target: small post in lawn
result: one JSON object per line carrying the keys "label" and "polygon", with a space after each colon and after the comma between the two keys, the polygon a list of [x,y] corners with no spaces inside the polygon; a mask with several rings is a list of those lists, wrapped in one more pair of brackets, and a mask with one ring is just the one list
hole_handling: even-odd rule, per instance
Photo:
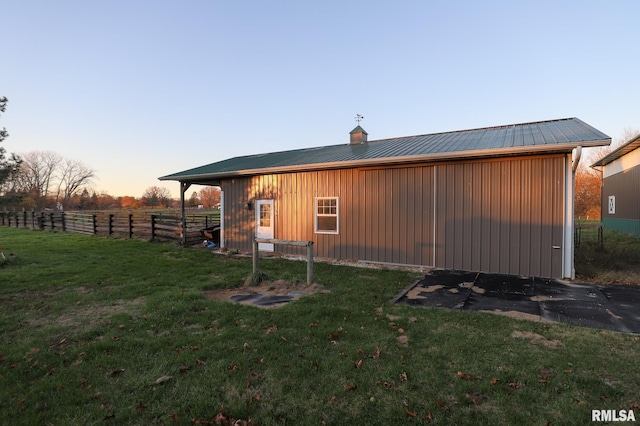
{"label": "small post in lawn", "polygon": [[307,247],[307,284],[309,285],[313,283],[314,270],[313,255],[313,241],[309,241]]}
{"label": "small post in lawn", "polygon": [[256,238],[254,238],[253,247],[253,251],[252,256],[253,266],[252,270],[254,275],[258,272],[258,260],[259,256],[258,245],[259,244]]}
{"label": "small post in lawn", "polygon": [[274,239],[254,238],[253,243],[253,272],[255,275],[258,271],[259,243],[278,244],[302,247],[307,247],[307,284],[309,285],[313,283],[314,268],[313,261],[313,241],[304,241],[284,240]]}

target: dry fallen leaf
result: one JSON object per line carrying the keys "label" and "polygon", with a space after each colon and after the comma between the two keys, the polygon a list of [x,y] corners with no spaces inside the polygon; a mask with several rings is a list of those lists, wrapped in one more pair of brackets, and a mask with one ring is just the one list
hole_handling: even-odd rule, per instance
{"label": "dry fallen leaf", "polygon": [[109,378],[110,377],[113,377],[118,375],[124,372],[126,370],[123,368],[119,369],[113,370],[112,371],[108,373]]}
{"label": "dry fallen leaf", "polygon": [[155,385],[156,383],[157,385],[165,383],[171,380],[172,378],[172,376],[168,376],[164,375],[166,376],[162,376],[155,381]]}
{"label": "dry fallen leaf", "polygon": [[465,380],[470,380],[471,378],[471,376],[469,374],[458,371],[457,374],[458,377]]}
{"label": "dry fallen leaf", "polygon": [[372,359],[379,359],[381,354],[381,350],[380,347],[378,347],[376,348],[376,352],[372,357]]}

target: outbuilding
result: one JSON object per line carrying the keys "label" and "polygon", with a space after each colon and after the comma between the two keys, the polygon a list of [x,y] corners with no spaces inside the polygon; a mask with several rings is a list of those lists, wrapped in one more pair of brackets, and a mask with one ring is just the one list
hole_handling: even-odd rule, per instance
{"label": "outbuilding", "polygon": [[[180,182],[183,206],[185,192],[191,184],[220,186],[222,193],[221,245],[230,249],[250,250],[255,237],[288,240],[313,241],[316,256],[379,264],[404,265],[559,278],[573,278],[573,200],[575,172],[582,147],[609,145],[611,138],[577,118],[562,119],[368,141],[368,133],[359,125],[350,132],[349,143],[237,157],[160,177]],[[304,254],[296,247],[264,245],[261,249],[290,254]]]}
{"label": "outbuilding", "polygon": [[602,171],[601,221],[606,228],[637,236],[640,236],[640,185],[640,134],[594,163],[591,167],[598,168]]}

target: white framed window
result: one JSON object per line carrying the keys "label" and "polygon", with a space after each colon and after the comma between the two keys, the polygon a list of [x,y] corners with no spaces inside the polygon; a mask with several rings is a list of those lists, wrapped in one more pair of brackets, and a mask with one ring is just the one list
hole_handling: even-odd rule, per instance
{"label": "white framed window", "polygon": [[315,197],[314,222],[315,233],[334,234],[339,234],[339,197]]}
{"label": "white framed window", "polygon": [[608,196],[608,213],[611,214],[615,214],[615,195],[611,196]]}

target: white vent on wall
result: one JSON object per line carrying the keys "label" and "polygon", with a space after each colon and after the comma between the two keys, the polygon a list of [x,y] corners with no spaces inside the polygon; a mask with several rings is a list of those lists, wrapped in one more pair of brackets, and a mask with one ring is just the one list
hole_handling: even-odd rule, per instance
{"label": "white vent on wall", "polygon": [[608,213],[611,214],[615,214],[615,197],[613,194],[612,196],[608,196]]}

